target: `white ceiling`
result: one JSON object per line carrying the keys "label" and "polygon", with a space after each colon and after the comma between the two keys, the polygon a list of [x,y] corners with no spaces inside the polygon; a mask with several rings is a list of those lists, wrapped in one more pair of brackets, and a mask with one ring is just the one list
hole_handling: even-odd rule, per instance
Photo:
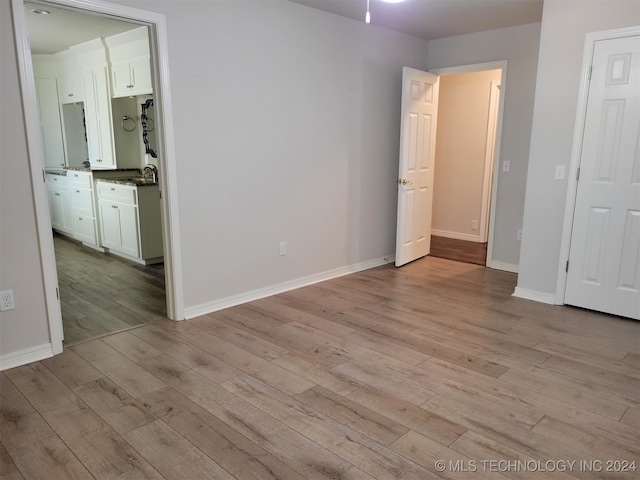
{"label": "white ceiling", "polygon": [[[390,4],[380,0],[370,0],[371,24],[402,32],[428,40],[453,36],[537,22],[541,22],[543,0],[406,0],[401,3]],[[367,0],[289,0],[296,3],[308,6],[334,14],[362,21],[364,22]]]}
{"label": "white ceiling", "polygon": [[[32,54],[52,54],[66,49],[70,46],[81,43],[100,37],[105,37],[136,28],[141,25],[111,19],[96,15],[92,15],[34,3],[25,3],[25,17]],[[51,12],[46,15],[38,15],[31,11],[35,9],[45,10]]]}
{"label": "white ceiling", "polygon": [[[402,32],[428,40],[541,21],[543,0],[406,0],[401,3],[392,4],[377,0],[370,0],[371,24]],[[32,53],[55,53],[77,44],[99,37],[105,37],[138,27],[139,25],[94,15],[28,2],[25,6],[25,15]],[[289,0],[293,2],[334,14],[364,22],[367,0]],[[39,15],[32,13],[33,9],[46,9],[50,15]]]}

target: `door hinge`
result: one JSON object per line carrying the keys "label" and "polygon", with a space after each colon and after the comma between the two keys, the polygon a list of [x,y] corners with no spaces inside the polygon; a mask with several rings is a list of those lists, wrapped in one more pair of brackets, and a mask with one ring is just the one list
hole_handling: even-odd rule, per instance
{"label": "door hinge", "polygon": [[580,167],[578,167],[576,177],[576,181],[579,181],[580,175]]}
{"label": "door hinge", "polygon": [[566,267],[565,272],[567,272],[568,274],[569,266],[569,260],[567,260],[566,263]]}
{"label": "door hinge", "polygon": [[592,76],[592,67],[591,65],[588,69],[588,76],[587,74],[588,80],[591,80]]}
{"label": "door hinge", "polygon": [[59,296],[59,290],[57,286],[56,289],[56,297],[58,301],[60,297]]}
{"label": "door hinge", "polygon": [[44,168],[42,171],[43,178],[43,182],[46,183],[46,176]]}
{"label": "door hinge", "polygon": [[159,191],[159,198],[162,199],[162,191]]}

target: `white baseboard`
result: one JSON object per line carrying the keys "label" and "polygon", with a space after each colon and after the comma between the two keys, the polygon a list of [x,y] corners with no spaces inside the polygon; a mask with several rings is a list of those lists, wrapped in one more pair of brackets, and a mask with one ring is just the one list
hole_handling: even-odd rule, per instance
{"label": "white baseboard", "polygon": [[444,230],[432,229],[431,234],[436,236],[455,239],[474,242],[482,243],[479,235],[466,234],[457,232],[445,231]]}
{"label": "white baseboard", "polygon": [[224,298],[216,301],[185,308],[185,318],[189,319],[242,304],[310,285],[335,278],[380,266],[395,261],[395,255],[390,255],[384,257],[327,271],[301,278],[240,294]]}
{"label": "white baseboard", "polygon": [[511,264],[497,261],[491,261],[487,266],[490,268],[514,273],[518,273],[519,271],[519,265],[515,264]]}
{"label": "white baseboard", "polygon": [[51,343],[42,345],[3,355],[0,355],[0,371],[2,371],[21,366],[48,358],[54,356]]}
{"label": "white baseboard", "polygon": [[535,291],[518,287],[516,287],[514,292],[512,296],[520,298],[539,302],[552,305],[556,305],[555,298],[555,294]]}

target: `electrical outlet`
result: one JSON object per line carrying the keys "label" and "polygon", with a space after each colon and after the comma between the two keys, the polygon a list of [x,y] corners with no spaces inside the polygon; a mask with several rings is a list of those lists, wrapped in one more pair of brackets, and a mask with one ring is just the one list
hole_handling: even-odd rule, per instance
{"label": "electrical outlet", "polygon": [[522,229],[518,229],[517,232],[517,240],[520,241],[522,240]]}
{"label": "electrical outlet", "polygon": [[476,220],[472,220],[472,230],[478,230],[478,221]]}
{"label": "electrical outlet", "polygon": [[279,245],[279,255],[282,256],[286,255],[287,251],[287,245],[285,241],[281,241]]}
{"label": "electrical outlet", "polygon": [[0,311],[6,311],[15,309],[14,298],[12,290],[9,290],[0,292]]}
{"label": "electrical outlet", "polygon": [[565,166],[563,165],[556,165],[555,170],[555,179],[558,180],[564,180],[565,176]]}

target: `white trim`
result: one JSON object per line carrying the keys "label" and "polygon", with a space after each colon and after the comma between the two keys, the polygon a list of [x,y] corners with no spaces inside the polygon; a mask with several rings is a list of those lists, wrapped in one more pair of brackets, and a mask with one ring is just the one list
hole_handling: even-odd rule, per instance
{"label": "white trim", "polygon": [[520,287],[516,287],[514,292],[512,296],[524,299],[530,300],[547,304],[554,305],[555,303],[555,295],[551,293],[532,291],[534,290],[525,289]]}
{"label": "white trim", "polygon": [[496,208],[499,177],[500,154],[503,125],[504,110],[507,85],[507,74],[508,60],[497,61],[442,68],[431,70],[430,71],[439,75],[445,75],[492,70],[501,70],[501,77],[500,84],[501,92],[499,104],[498,121],[495,138],[495,149],[493,163],[493,172],[491,186],[491,195],[489,219],[488,232],[486,266],[492,268],[493,260],[493,248],[495,233],[495,214]]}
{"label": "white trim", "polygon": [[483,243],[479,235],[468,234],[456,232],[442,230],[436,229],[432,229],[432,235],[441,237],[461,240],[474,242],[479,243]]}
{"label": "white trim", "polygon": [[577,190],[577,173],[581,158],[589,88],[588,71],[592,61],[595,46],[595,42],[605,40],[640,35],[640,26],[588,33],[585,38],[581,75],[571,154],[567,178],[569,179],[565,203],[565,208],[556,281],[556,290],[554,298],[556,304],[564,304],[567,279],[566,263],[569,257]]}
{"label": "white trim", "polygon": [[385,257],[372,260],[334,269],[274,285],[228,297],[212,302],[210,302],[186,308],[185,311],[186,318],[189,319],[256,300],[314,284],[383,265],[394,262],[394,256],[385,256]]}
{"label": "white trim", "polygon": [[519,265],[496,261],[492,261],[488,263],[487,267],[492,269],[510,272],[513,273],[519,273]]}
{"label": "white trim", "polygon": [[490,87],[490,96],[487,123],[487,133],[483,171],[481,210],[479,225],[479,237],[481,242],[488,242],[489,221],[491,204],[491,186],[493,174],[494,157],[496,145],[496,138],[498,123],[498,108],[500,104],[500,84],[492,80]]}
{"label": "white trim", "polygon": [[[160,180],[162,191],[167,192],[162,196],[163,208],[163,236],[165,248],[165,260],[167,307],[169,317],[177,320],[184,319],[184,306],[180,233],[178,216],[176,163],[169,75],[166,19],[164,15],[96,0],[41,0],[42,5],[48,4],[117,17],[121,20],[148,25],[151,31],[150,35],[154,74],[154,89],[158,114],[162,120],[158,133],[161,169],[164,173]],[[61,309],[57,294],[57,274],[46,187],[44,181],[40,181],[44,165],[43,147],[40,132],[32,61],[24,16],[23,0],[11,0],[25,120],[39,247],[41,258],[47,313],[53,354],[61,353],[63,333]]]}
{"label": "white trim", "polygon": [[55,354],[61,353],[63,349],[62,343],[63,337],[61,309],[57,289],[57,272],[47,193],[44,175],[44,148],[40,131],[39,117],[33,67],[30,54],[30,47],[26,33],[26,27],[23,4],[22,0],[12,0],[12,11],[24,113],[31,182],[31,187],[34,203],[34,211],[36,219],[36,231],[41,265],[43,273],[43,282],[50,337],[50,350]]}
{"label": "white trim", "polygon": [[39,346],[26,349],[0,356],[0,371],[2,371],[42,360],[52,357],[55,353],[54,353],[52,344],[44,344]]}

